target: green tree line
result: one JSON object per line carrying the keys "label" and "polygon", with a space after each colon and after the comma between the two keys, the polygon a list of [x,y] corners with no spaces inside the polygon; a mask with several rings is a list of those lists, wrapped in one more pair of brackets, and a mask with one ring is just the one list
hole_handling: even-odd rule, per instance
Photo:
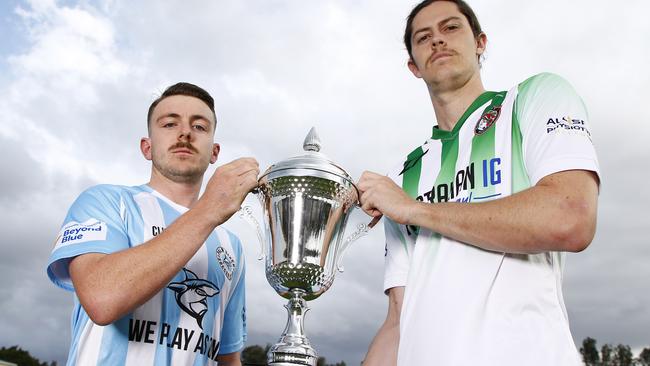
{"label": "green tree line", "polygon": [[45,362],[42,362],[36,358],[30,355],[28,351],[22,349],[16,345],[8,348],[4,347],[0,348],[0,360],[17,364],[19,366],[57,366],[57,362],[53,361],[49,363]]}
{"label": "green tree line", "polygon": [[605,344],[598,350],[597,342],[594,338],[588,337],[583,340],[580,350],[584,364],[587,366],[650,366],[650,347],[643,349],[636,358],[633,354],[629,345],[620,344],[615,347],[609,344]]}
{"label": "green tree line", "polygon": [[[632,352],[630,346],[621,344],[614,346],[609,344],[605,344],[598,348],[597,342],[594,338],[588,337],[583,340],[580,352],[585,366],[650,366],[650,347],[644,348],[636,358]],[[15,363],[20,366],[57,366],[56,361],[46,362],[42,362],[36,358],[30,355],[28,351],[22,349],[16,345],[11,347],[4,347],[0,348],[0,360]],[[270,344],[263,347],[256,345],[245,347],[242,353],[242,361],[244,365],[251,366],[267,366],[266,356],[270,348]],[[346,366],[345,361],[329,364],[324,357],[319,357],[317,366]]]}

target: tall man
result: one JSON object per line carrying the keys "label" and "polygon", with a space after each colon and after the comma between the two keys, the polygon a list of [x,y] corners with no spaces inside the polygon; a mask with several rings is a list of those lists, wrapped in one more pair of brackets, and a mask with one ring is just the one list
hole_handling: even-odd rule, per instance
{"label": "tall man", "polygon": [[388,316],[371,345],[364,365],[483,365],[542,366],[579,365],[580,361],[570,332],[561,289],[564,252],[580,252],[589,245],[595,233],[598,186],[598,165],[583,103],[566,81],[553,74],[537,74],[506,92],[485,91],[480,77],[480,59],[486,48],[487,38],[471,8],[464,1],[426,0],[417,5],[408,17],[404,40],[410,57],[407,65],[412,73],[426,83],[437,121],[429,140],[409,154],[388,177],[366,171],[358,182],[364,211],[376,217],[385,215],[386,249],[385,289],[389,297]]}
{"label": "tall man", "polygon": [[240,353],[246,337],[243,251],[238,237],[219,226],[238,210],[247,193],[257,184],[258,164],[253,158],[238,159],[217,169],[207,184],[205,192],[199,197],[203,176],[209,164],[216,162],[221,147],[214,140],[216,121],[213,98],[202,88],[188,83],[179,83],[170,87],[150,106],[147,118],[149,137],[140,139],[140,149],[146,160],[152,161],[150,183],[139,186],[98,185],[83,192],[69,210],[51,255],[47,272],[52,282],[75,293],[75,307],[72,318],[73,338],[67,365],[217,365],[240,365]]}

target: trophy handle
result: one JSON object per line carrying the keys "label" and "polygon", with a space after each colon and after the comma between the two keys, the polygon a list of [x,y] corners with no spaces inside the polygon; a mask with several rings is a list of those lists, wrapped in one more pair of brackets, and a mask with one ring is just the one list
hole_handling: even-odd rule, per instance
{"label": "trophy handle", "polygon": [[348,236],[343,242],[341,248],[340,254],[337,259],[337,268],[340,273],[344,272],[344,268],[342,264],[342,259],[344,255],[351,243],[364,236],[367,234],[371,227],[367,224],[363,223],[357,224],[357,230]]}
{"label": "trophy handle", "polygon": [[263,237],[263,233],[259,224],[255,217],[254,218],[252,207],[247,205],[248,206],[242,206],[239,211],[239,217],[241,218],[254,228],[256,232],[260,246],[260,251],[258,255],[258,260],[264,259],[265,251]]}

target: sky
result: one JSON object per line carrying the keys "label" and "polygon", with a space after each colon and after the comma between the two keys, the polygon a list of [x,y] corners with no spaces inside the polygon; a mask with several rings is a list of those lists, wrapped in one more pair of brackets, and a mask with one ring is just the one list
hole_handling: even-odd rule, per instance
{"label": "sky", "polygon": [[[0,346],[20,345],[42,360],[65,362],[70,340],[71,294],[53,286],[44,272],[48,257],[68,207],[83,189],[101,183],[136,185],[149,181],[150,165],[139,153],[139,138],[146,135],[146,108],[167,86],[182,80],[201,85],[214,95],[219,122],[215,138],[222,146],[219,161],[207,171],[207,177],[221,164],[245,155],[257,158],[262,168],[301,152],[303,138],[314,125],[322,139],[322,151],[357,179],[365,169],[384,173],[427,137],[435,120],[425,85],[405,68],[407,55],[401,40],[405,20],[415,1],[376,0],[294,1],[285,0],[253,1],[96,1],[13,0],[0,2],[0,208]],[[641,0],[618,5],[603,0],[547,1],[469,0],[488,36],[488,48],[481,75],[489,90],[505,90],[539,72],[554,72],[569,80],[586,103],[600,165],[602,182],[596,238],[585,252],[568,255],[564,276],[564,294],[574,339],[578,346],[587,335],[603,343],[630,345],[635,352],[650,346],[650,238],[649,191],[650,127],[644,108],[649,98],[650,23],[646,19],[650,4]],[[330,291],[311,303],[304,327],[317,351],[328,360],[359,364],[385,315],[388,299],[382,294],[384,238],[380,227],[354,243],[344,258],[345,272],[338,274]],[[248,345],[274,343],[282,331],[286,318],[283,299],[266,283],[255,232],[236,216],[224,225],[240,234],[247,255]],[[367,219],[358,211],[352,214],[350,226]],[[259,212],[256,199],[251,196],[244,202]]]}

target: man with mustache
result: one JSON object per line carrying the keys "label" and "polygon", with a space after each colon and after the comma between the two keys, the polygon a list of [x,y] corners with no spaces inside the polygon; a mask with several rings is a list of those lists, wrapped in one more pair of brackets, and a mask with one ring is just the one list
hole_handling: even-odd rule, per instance
{"label": "man with mustache", "polygon": [[591,243],[595,230],[599,180],[598,167],[584,105],[571,86],[559,76],[547,73],[536,75],[504,92],[485,91],[481,80],[480,63],[488,41],[472,9],[462,0],[426,0],[417,5],[408,16],[404,39],[409,55],[408,68],[427,85],[437,122],[426,142],[408,155],[388,176],[365,171],[358,184],[364,211],[376,218],[385,215],[386,255],[384,287],[389,299],[388,316],[370,346],[364,365],[433,365],[456,366],[483,365],[516,366],[581,365],[580,359],[571,336],[561,288],[564,252],[581,252]]}
{"label": "man with mustache", "polygon": [[[202,88],[186,82],[169,86],[150,106],[147,118],[149,136],[141,139],[140,148],[144,157],[152,162],[150,182],[140,186],[97,185],[83,192],[69,210],[49,260],[47,272],[52,282],[75,293],[75,307],[72,318],[73,338],[67,365],[217,365],[240,365],[240,353],[246,339],[243,252],[238,237],[220,226],[237,211],[248,192],[257,185],[258,165],[253,158],[242,158],[219,167],[209,180],[203,194],[199,196],[204,174],[209,164],[216,162],[220,149],[214,138],[217,123],[213,98]],[[203,299],[200,320],[176,295],[189,287]],[[224,259],[234,262],[235,266],[223,266]]]}

